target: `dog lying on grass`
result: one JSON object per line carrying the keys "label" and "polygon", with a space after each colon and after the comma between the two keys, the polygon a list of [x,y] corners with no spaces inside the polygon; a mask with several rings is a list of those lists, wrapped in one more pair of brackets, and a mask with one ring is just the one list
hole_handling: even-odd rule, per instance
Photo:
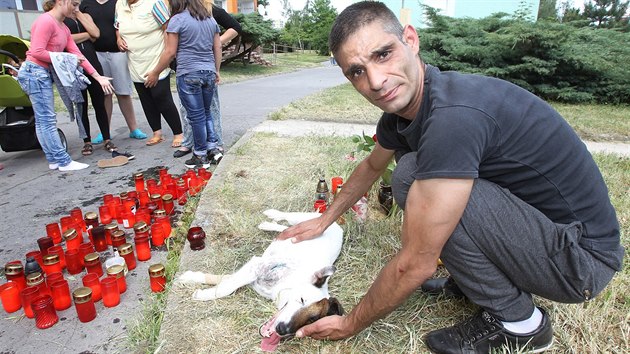
{"label": "dog lying on grass", "polygon": [[[343,315],[343,309],[338,300],[329,296],[328,280],[335,270],[334,263],[340,252],[343,240],[343,231],[338,224],[332,223],[320,237],[294,244],[289,240],[273,240],[262,255],[253,257],[235,273],[228,275],[216,275],[186,270],[179,278],[180,282],[208,284],[216,286],[206,289],[196,290],[193,295],[193,299],[203,301],[218,299],[229,295],[241,287],[249,285],[262,296],[275,302],[278,312],[260,327],[259,334],[263,337],[261,348],[265,351],[274,351],[282,338],[293,336],[298,329],[323,317],[331,315]],[[291,225],[320,216],[320,213],[306,213],[286,212],[270,209],[263,213],[275,222],[264,222],[259,225],[261,230],[281,232],[288,227],[276,222],[285,220]]]}

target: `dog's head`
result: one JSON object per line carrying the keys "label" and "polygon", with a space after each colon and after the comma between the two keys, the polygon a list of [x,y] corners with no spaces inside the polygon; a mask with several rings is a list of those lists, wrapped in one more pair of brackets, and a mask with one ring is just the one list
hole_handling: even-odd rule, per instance
{"label": "dog's head", "polygon": [[267,338],[269,342],[279,342],[280,338],[294,335],[299,328],[312,323],[326,316],[335,315],[342,315],[344,312],[343,308],[337,299],[329,296],[328,289],[328,279],[335,271],[335,266],[330,266],[322,269],[314,274],[311,283],[296,284],[293,288],[282,290],[279,296],[280,309],[278,313],[260,327],[260,331],[264,345]]}

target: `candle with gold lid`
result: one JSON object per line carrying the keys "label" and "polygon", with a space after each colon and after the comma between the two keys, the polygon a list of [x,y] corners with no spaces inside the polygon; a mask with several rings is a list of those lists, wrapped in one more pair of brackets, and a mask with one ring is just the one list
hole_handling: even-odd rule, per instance
{"label": "candle with gold lid", "polygon": [[26,287],[26,280],[22,263],[19,261],[8,262],[5,266],[5,274],[7,281],[11,281],[16,283],[20,291]]}
{"label": "candle with gold lid", "polygon": [[55,273],[62,272],[63,269],[62,269],[59,256],[58,254],[48,254],[43,257],[43,269],[47,276],[48,275]]}
{"label": "candle with gold lid", "polygon": [[74,228],[69,228],[62,233],[63,237],[66,242],[66,250],[74,249],[78,249],[81,244],[83,240],[82,236],[78,234]]}
{"label": "candle with gold lid", "polygon": [[133,247],[130,243],[121,244],[118,248],[119,255],[125,259],[125,262],[129,271],[130,271],[136,268],[136,259],[134,254]]}
{"label": "candle with gold lid", "polygon": [[89,273],[94,273],[98,275],[100,277],[104,274],[103,269],[99,254],[95,252],[85,255],[84,259],[84,263],[87,271]]}
{"label": "candle with gold lid", "polygon": [[84,323],[92,321],[97,315],[94,303],[92,296],[93,293],[91,288],[87,287],[79,287],[73,291],[72,295],[79,320]]}
{"label": "candle with gold lid", "polygon": [[165,269],[164,265],[157,263],[159,264],[154,264],[150,266],[148,271],[150,279],[150,285],[152,292],[162,292],[165,288],[166,284]]}
{"label": "candle with gold lid", "polygon": [[107,268],[107,275],[116,279],[118,283],[118,287],[119,291],[121,294],[125,292],[127,288],[126,281],[124,274],[124,267],[121,265],[116,264]]}

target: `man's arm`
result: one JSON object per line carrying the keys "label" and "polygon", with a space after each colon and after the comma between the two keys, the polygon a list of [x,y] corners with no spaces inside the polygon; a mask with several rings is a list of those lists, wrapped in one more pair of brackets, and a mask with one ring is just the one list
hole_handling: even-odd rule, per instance
{"label": "man's arm", "polygon": [[394,151],[385,149],[377,143],[373,150],[355,169],[344,185],[342,191],[336,195],[333,202],[322,215],[321,217],[309,220],[290,227],[276,237],[281,240],[292,238],[292,242],[298,242],[310,239],[322,234],[324,230],[334,222],[362,196],[384,172],[393,156]]}
{"label": "man's arm", "polygon": [[297,331],[297,337],[308,336],[318,339],[342,339],[355,335],[375,321],[386,316],[401,304],[427,279],[434,273],[441,250],[457,225],[467,204],[473,183],[473,179],[434,179],[415,181],[410,188],[405,208],[401,239],[403,247],[382,270],[366,294],[356,307],[346,317],[338,316],[328,316]]}

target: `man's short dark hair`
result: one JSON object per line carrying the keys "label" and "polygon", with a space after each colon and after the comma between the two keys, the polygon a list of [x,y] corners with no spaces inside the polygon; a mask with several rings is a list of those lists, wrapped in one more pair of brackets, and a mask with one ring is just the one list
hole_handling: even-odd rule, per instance
{"label": "man's short dark hair", "polygon": [[380,2],[370,1],[363,1],[351,5],[342,11],[336,19],[332,27],[329,37],[329,47],[333,54],[337,53],[341,46],[347,39],[350,36],[363,27],[370,24],[375,21],[381,21],[384,31],[395,35],[402,40],[403,28],[396,16],[386,5]]}

